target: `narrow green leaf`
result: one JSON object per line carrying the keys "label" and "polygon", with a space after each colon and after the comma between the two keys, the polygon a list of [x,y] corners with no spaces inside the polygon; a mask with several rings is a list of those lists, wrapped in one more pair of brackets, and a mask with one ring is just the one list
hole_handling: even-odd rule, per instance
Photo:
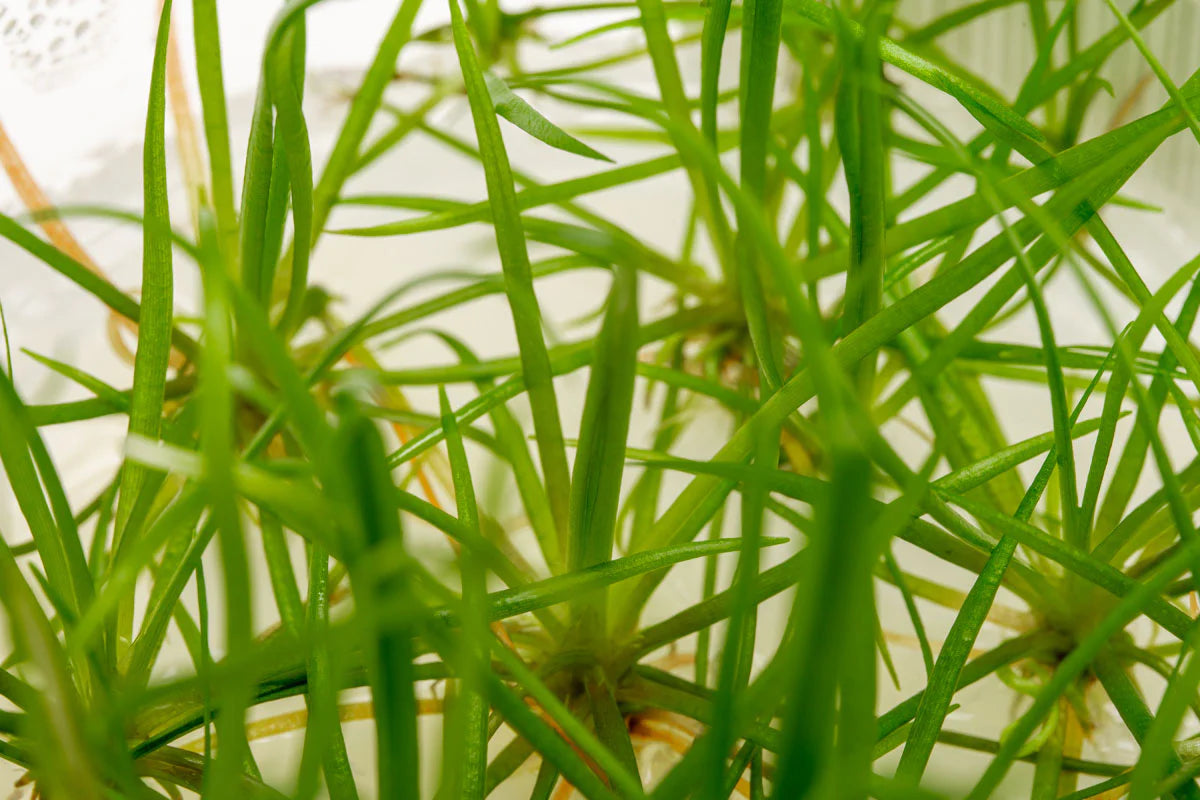
{"label": "narrow green leaf", "polygon": [[[159,231],[170,230],[167,190],[165,126],[166,100],[166,59],[171,16],[171,0],[164,0],[159,22],[151,80],[143,150],[144,213],[147,223],[143,237],[141,303],[128,432],[153,439],[158,437],[162,421],[162,409],[170,354],[174,298],[171,240]],[[125,528],[146,478],[145,469],[139,465],[130,465],[123,470],[117,510],[115,544],[118,548],[127,532]]]}
{"label": "narrow green leaf", "polygon": [[[515,588],[495,592],[489,595],[491,620],[504,619],[575,598],[599,588],[653,571],[665,569],[688,560],[738,551],[741,539],[712,539],[707,541],[691,543],[638,553]],[[780,538],[762,538],[759,546],[772,546],[788,541]]]}
{"label": "narrow green leaf", "polygon": [[[793,671],[786,684],[788,704],[783,723],[785,731],[774,792],[776,797],[801,797],[817,786],[826,786],[835,795],[858,796],[865,790],[860,784],[870,772],[870,743],[859,738],[861,724],[873,725],[875,666],[873,606],[870,572],[877,556],[865,534],[872,523],[866,459],[848,448],[833,457],[831,482],[815,508],[822,527],[807,546],[812,552],[811,572],[795,603],[789,625],[792,633],[787,660]],[[820,598],[842,596],[837,613],[829,613]],[[859,536],[845,537],[847,530],[858,530]],[[841,706],[836,703],[840,686]]]}
{"label": "narrow green leaf", "polygon": [[395,74],[396,63],[403,46],[410,40],[413,21],[423,0],[404,0],[397,10],[353,99],[313,194],[313,220],[314,238],[319,236],[328,218],[329,213],[345,182],[355,168],[361,147],[374,116],[380,105],[385,90]]}
{"label": "narrow green leaf", "polygon": [[[996,476],[1012,469],[1039,454],[1046,452],[1055,444],[1055,432],[1049,432],[1013,444],[985,458],[954,471],[934,481],[933,486],[955,493],[963,493],[978,486]],[[1096,431],[1102,423],[1102,418],[1094,418],[1075,423],[1071,429],[1071,438],[1080,438]]]}
{"label": "narrow green leaf", "polygon": [[[726,752],[734,743],[734,732],[731,725],[736,704],[749,683],[757,631],[757,604],[754,597],[754,590],[759,571],[759,543],[762,537],[764,508],[767,494],[766,488],[759,484],[751,484],[743,493],[741,511],[741,529],[742,546],[739,550],[737,565],[732,587],[733,605],[719,664],[713,716],[710,731],[717,752]],[[771,468],[778,464],[780,455],[780,438],[778,428],[758,429],[754,456],[757,467]],[[723,784],[724,758],[714,763],[706,796],[718,800],[718,790]]]}
{"label": "narrow green leaf", "polygon": [[701,129],[706,138],[715,146],[718,138],[717,113],[721,60],[732,4],[731,0],[712,0],[707,4],[703,25],[701,49],[701,76],[700,103]]}
{"label": "narrow green leaf", "polygon": [[[305,754],[312,764],[316,758],[307,754],[314,752],[320,754],[327,789],[332,800],[355,800],[359,797],[338,713],[339,683],[328,642],[330,626],[329,555],[321,544],[315,543],[310,547],[308,569],[309,577],[305,629],[311,643],[307,659],[308,689],[307,702],[310,723],[306,729]],[[380,672],[380,682],[372,693],[373,699],[386,709],[376,720],[380,771],[380,787],[394,787],[386,775],[392,761],[400,761],[385,732],[404,718],[388,716],[398,710],[386,703],[388,695],[377,687],[386,686],[392,678]],[[399,666],[398,679],[405,679],[404,665],[385,664],[383,668]],[[303,776],[305,771],[303,762],[298,772]]]}
{"label": "narrow green leaf", "polygon": [[239,219],[239,268],[242,282],[257,299],[263,297],[264,273],[273,273],[273,265],[266,265],[264,255],[268,234],[269,201],[273,182],[273,166],[276,160],[274,140],[274,119],[266,80],[260,80],[251,119],[250,131],[244,167]]}
{"label": "narrow green leaf", "polygon": [[0,419],[5,420],[0,435],[0,461],[21,513],[28,526],[42,566],[56,595],[65,602],[67,610],[76,618],[91,601],[93,587],[78,531],[60,481],[45,445],[37,431],[8,374],[0,370]]}
{"label": "narrow green leaf", "polygon": [[[701,218],[705,220],[708,231],[713,240],[724,279],[729,286],[737,285],[732,258],[729,229],[713,174],[701,168],[696,152],[683,144],[690,136],[705,142],[692,123],[690,104],[683,85],[674,44],[668,31],[666,10],[662,0],[637,0],[641,26],[646,38],[646,48],[653,66],[662,102],[668,116],[668,134],[682,157]],[[710,53],[717,28],[710,24],[707,31]],[[705,80],[712,82],[711,74]],[[718,27],[723,32],[724,24]]]}
{"label": "narrow green leaf", "polygon": [[[994,789],[1010,768],[1025,742],[1057,702],[1058,697],[1081,675],[1111,638],[1151,605],[1152,601],[1163,592],[1170,583],[1188,568],[1200,552],[1200,541],[1191,541],[1164,562],[1158,571],[1133,586],[1060,661],[1058,668],[1036,697],[1028,711],[1013,725],[994,758],[969,794],[969,800],[982,800],[993,795]],[[1185,619],[1185,630],[1190,628],[1190,619]]]}
{"label": "narrow green leaf", "polygon": [[[262,305],[269,308],[273,305],[275,282],[285,237],[290,198],[290,175],[287,159],[281,142],[282,136],[276,126],[273,130],[273,141],[271,153],[270,177],[261,240],[261,252],[257,255],[261,263],[256,279],[250,280],[252,273],[247,274],[247,284]],[[296,47],[299,30],[298,26],[287,33],[280,43],[281,49],[290,52]]]}
{"label": "narrow green leaf", "polygon": [[570,509],[569,563],[573,570],[608,562],[612,557],[626,442],[632,408],[638,335],[637,274],[626,268],[616,266],[588,384],[575,463]]}
{"label": "narrow green leaf", "polygon": [[[495,707],[524,736],[530,739],[545,756],[553,759],[566,778],[590,797],[620,797],[635,800],[646,797],[638,777],[628,771],[618,756],[614,755],[578,717],[517,656],[506,648],[495,643],[492,654],[561,730],[551,735],[558,742],[551,748],[541,731],[552,731],[525,703],[509,692],[498,676],[489,676],[490,696]],[[606,774],[615,792],[608,790],[595,774],[578,756],[568,741],[594,761]],[[560,746],[575,758],[564,758],[557,752]],[[536,734],[541,741],[534,740],[532,734]]]}
{"label": "narrow green leaf", "polygon": [[[1100,486],[1109,461],[1114,436],[1115,420],[1130,381],[1130,371],[1123,359],[1115,369],[1105,400],[1106,423],[1099,442],[1093,453],[1092,467],[1089,472],[1082,509],[1087,523],[1091,523],[1100,493]],[[1167,305],[1188,281],[1192,281],[1200,266],[1200,257],[1187,263],[1166,279],[1153,296],[1141,304],[1137,316],[1121,335],[1125,348],[1132,351],[1139,350],[1150,329]],[[1107,533],[1107,521],[1111,519],[1111,508],[1102,508],[1101,533]],[[1151,408],[1144,408],[1141,413],[1148,414],[1151,420],[1157,419],[1160,402],[1154,402]],[[1161,390],[1165,390],[1165,385],[1157,380],[1150,386],[1153,394],[1156,382]],[[1138,440],[1148,442],[1148,432],[1143,431]],[[1113,482],[1129,480],[1117,473]],[[1119,465],[1128,466],[1124,452]],[[1117,488],[1113,501],[1121,496],[1121,489]],[[1132,437],[1126,448],[1137,445]],[[1131,457],[1138,452],[1134,449],[1128,451]]]}
{"label": "narrow green leaf", "polygon": [[890,547],[884,553],[885,565],[890,575],[892,582],[901,593],[918,642],[925,668],[926,683],[930,678],[934,668],[934,657],[925,626],[919,612],[914,595],[908,584],[908,580],[899,565]]}
{"label": "narrow green leaf", "polygon": [[[841,148],[850,201],[850,259],[848,264],[843,319],[843,333],[849,333],[880,310],[884,271],[884,242],[887,154],[884,134],[888,123],[884,101],[879,89],[883,79],[878,45],[890,19],[890,7],[877,4],[868,14],[861,36],[857,38],[851,31],[851,22],[838,14],[839,51],[843,76],[836,103],[836,131]],[[869,398],[873,379],[873,362],[868,358],[858,372],[860,390]]]}
{"label": "narrow green leaf", "polygon": [[283,630],[292,635],[299,636],[302,631],[304,609],[284,530],[278,518],[268,510],[259,508],[259,525],[262,536],[262,546],[272,588],[280,618],[280,624]]}
{"label": "narrow green leaf", "polygon": [[227,114],[216,0],[196,0],[193,4],[193,25],[197,74],[211,178],[212,201],[223,256],[227,262],[233,262],[237,255],[237,213],[234,207],[234,194]]}
{"label": "narrow green leaf", "polygon": [[551,122],[522,98],[513,92],[503,80],[490,72],[486,72],[484,76],[485,84],[496,113],[530,135],[554,148],[578,155],[612,163],[611,159],[566,132]]}
{"label": "narrow green leaf", "polygon": [[[957,99],[972,114],[986,114],[1016,133],[1038,143],[1045,139],[1037,128],[995,97],[931,62],[918,56],[889,39],[881,38],[879,42],[879,55],[885,61]],[[828,6],[815,0],[785,0],[786,8],[803,19],[830,32],[836,30],[836,12]],[[850,34],[858,39],[864,36],[864,29],[855,22],[848,22]]]}
{"label": "narrow green leaf", "polygon": [[[302,106],[303,92],[303,71],[297,72],[297,58],[302,70],[304,50],[304,10],[316,0],[295,0],[280,12],[273,26],[264,55],[264,80],[269,81],[271,101],[277,111],[276,128],[287,162],[291,199],[294,243],[289,268],[287,297],[279,325],[286,338],[299,327],[307,285],[309,260],[313,241],[313,183],[311,154],[307,127]],[[289,47],[280,46],[288,33],[292,41]],[[264,284],[263,288],[269,292],[271,286]]]}
{"label": "narrow green leaf", "polygon": [[129,407],[129,397],[115,388],[82,370],[66,363],[26,350],[22,351],[37,362],[88,390],[115,408],[126,412]]}
{"label": "narrow green leaf", "polygon": [[[1130,733],[1141,746],[1153,721],[1153,717],[1136,685],[1126,671],[1125,667],[1109,649],[1098,654],[1091,667]],[[1193,779],[1173,791],[1171,796],[1179,800],[1194,800],[1200,796],[1200,790]],[[1168,772],[1174,772],[1182,765],[1177,756],[1168,755],[1164,764]]]}
{"label": "narrow green leaf", "polygon": [[1130,18],[1111,0],[1105,0],[1107,5],[1136,46],[1168,94],[1183,114],[1189,128],[1200,144],[1200,123],[1174,82],[1158,59],[1149,48]]}
{"label": "narrow green leaf", "polygon": [[[195,529],[204,508],[205,494],[194,484],[187,489],[148,526],[144,534],[122,554],[122,558],[107,571],[103,586],[82,614],[67,640],[73,654],[83,653],[109,617],[135,588],[142,571],[151,566],[155,557],[170,538]],[[131,668],[127,674],[141,674],[141,661],[131,656],[130,663],[139,662],[137,669]],[[156,583],[153,600],[161,602],[163,597]],[[132,651],[139,651],[139,642],[135,641]],[[147,628],[148,620],[143,623],[143,633]],[[167,563],[164,557],[164,570]]]}
{"label": "narrow green leaf", "polygon": [[1190,637],[1188,651],[1190,655],[1180,662],[1179,667],[1169,678],[1168,684],[1153,719],[1140,735],[1141,750],[1130,781],[1129,800],[1148,800],[1158,794],[1154,791],[1155,783],[1167,770],[1175,755],[1174,741],[1184,716],[1188,713],[1200,681],[1200,663],[1193,645],[1196,634],[1197,628]]}
{"label": "narrow green leaf", "polygon": [[32,768],[39,784],[45,791],[88,800],[100,800],[104,795],[103,764],[96,762],[92,742],[88,742],[83,703],[73,682],[67,662],[53,629],[6,544],[0,541],[0,577],[6,589],[1,595],[16,645],[31,656],[32,665],[38,670],[39,688],[25,722],[26,734],[35,750]]}
{"label": "narrow green leaf", "polygon": [[[1128,29],[1119,23],[1115,28],[1098,37],[1087,47],[1079,51],[1057,70],[1043,77],[1031,85],[1029,95],[1035,99],[1029,103],[1030,107],[1051,97],[1077,81],[1080,77],[1102,65],[1117,48],[1129,39]],[[1150,0],[1136,4],[1128,19],[1134,29],[1141,30],[1174,5],[1176,0]],[[1068,19],[1079,13],[1074,3],[1070,2],[1066,5],[1073,11]]]}
{"label": "narrow green leaf", "polygon": [[[27,230],[10,217],[0,213],[0,237],[4,237],[36,258],[38,262],[47,266],[65,277],[96,298],[118,314],[134,322],[138,322],[141,315],[141,308],[138,303],[114,287],[109,281]],[[172,340],[176,347],[187,356],[195,355],[196,343],[178,330],[173,330]]]}
{"label": "narrow green leaf", "polygon": [[640,772],[627,724],[607,679],[601,674],[595,674],[586,680],[585,687],[591,706],[593,719],[599,739],[619,760],[631,776],[639,776]]}
{"label": "narrow green leaf", "polygon": [[450,7],[454,41],[466,86],[482,157],[489,197],[493,205],[493,221],[521,356],[523,373],[534,414],[534,424],[543,471],[556,523],[561,531],[568,530],[570,484],[557,401],[542,331],[541,314],[533,288],[523,228],[516,204],[511,169],[482,71],[465,26],[457,0],[451,0]]}
{"label": "narrow green leaf", "polygon": [[[486,576],[480,557],[468,547],[460,551],[463,610],[463,649],[467,652],[461,692],[455,698],[453,714],[449,717],[440,791],[447,797],[483,798],[487,765],[488,711],[484,674],[491,668],[486,654],[475,645],[489,640]],[[479,532],[479,518],[470,471],[462,439],[443,388],[439,393],[439,406],[450,459],[459,519],[462,523]]]}
{"label": "narrow green leaf", "polygon": [[[253,618],[250,606],[250,576],[244,532],[237,503],[234,476],[234,398],[228,375],[233,349],[233,339],[227,277],[221,260],[219,232],[207,210],[202,208],[199,222],[204,259],[202,263],[205,333],[198,390],[200,447],[203,467],[202,480],[220,544],[227,653],[243,652],[253,640]],[[216,728],[221,744],[211,770],[205,776],[205,790],[222,797],[236,790],[250,754],[243,718],[253,693],[252,678],[228,675],[215,699],[218,711]]]}
{"label": "narrow green leaf", "polygon": [[[369,672],[376,711],[376,744],[378,754],[378,790],[381,797],[418,797],[420,768],[417,706],[413,683],[414,651],[411,628],[386,633],[373,609],[375,596],[383,587],[368,584],[360,588],[370,599],[360,611],[367,619],[369,641],[363,642],[371,657]],[[352,579],[368,565],[363,561],[374,548],[389,544],[403,545],[402,532],[393,498],[397,492],[386,467],[382,441],[373,423],[361,414],[350,399],[345,399],[337,440],[337,450],[343,475],[341,490],[353,509],[354,523],[357,528],[354,556],[349,559]]]}
{"label": "narrow green leaf", "polygon": [[[493,676],[489,679],[490,697],[493,706],[504,719],[548,761],[554,765],[570,783],[588,797],[600,800],[615,800],[627,796],[617,794],[608,788],[584,760],[558,732],[545,722],[497,677]],[[595,749],[607,751],[599,742],[595,742]],[[644,794],[634,794],[627,797],[644,797]],[[567,718],[574,719],[570,712],[566,711]]]}
{"label": "narrow green leaf", "polygon": [[[610,169],[583,177],[540,186],[531,186],[516,193],[515,198],[519,209],[523,211],[575,199],[581,196],[617,187],[625,187],[637,181],[652,178],[677,169],[680,163],[678,156],[668,155]],[[396,235],[446,229],[472,222],[490,220],[492,207],[486,201],[462,206],[458,205],[417,218],[379,225],[336,230],[337,234],[367,236]],[[350,195],[339,198],[341,204],[407,208],[415,206],[417,202],[405,202],[408,198],[391,195]],[[411,198],[432,203],[434,198]]]}
{"label": "narrow green leaf", "polygon": [[[768,144],[770,140],[779,46],[782,6],[780,0],[756,0],[745,8],[741,67],[743,82],[739,152],[741,182],[747,194],[765,204]],[[744,231],[739,231],[736,244],[738,259],[736,293],[740,293],[764,390],[773,391],[782,383],[781,359],[775,333],[769,328],[766,298],[769,282],[762,273],[761,259],[754,244]],[[747,226],[745,219],[739,215],[739,229]],[[720,782],[714,781],[709,785],[715,790]]]}
{"label": "narrow green leaf", "polygon": [[6,317],[3,310],[3,304],[0,302],[0,334],[2,334],[4,341],[4,345],[5,363],[3,367],[3,371],[10,375],[14,375],[11,347],[11,342],[8,330]]}
{"label": "narrow green leaf", "polygon": [[963,6],[953,8],[909,33],[903,39],[904,45],[919,45],[931,41],[944,34],[959,28],[991,12],[1027,0],[976,0]]}

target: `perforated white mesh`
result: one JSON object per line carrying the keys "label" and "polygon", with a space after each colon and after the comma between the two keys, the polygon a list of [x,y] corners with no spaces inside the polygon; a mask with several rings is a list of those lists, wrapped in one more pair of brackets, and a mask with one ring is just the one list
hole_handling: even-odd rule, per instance
{"label": "perforated white mesh", "polygon": [[95,61],[102,48],[106,32],[111,21],[113,0],[0,0],[0,37],[5,55],[13,72],[26,82],[38,88],[49,87],[69,73]]}

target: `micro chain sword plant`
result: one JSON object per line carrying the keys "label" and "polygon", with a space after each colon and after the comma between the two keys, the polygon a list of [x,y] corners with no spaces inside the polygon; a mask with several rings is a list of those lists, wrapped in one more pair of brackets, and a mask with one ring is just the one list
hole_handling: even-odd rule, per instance
{"label": "micro chain sword plant", "polygon": [[[1154,26],[1172,24],[1189,0],[947,0],[920,14],[902,0],[374,0],[396,6],[336,102],[314,100],[309,27],[361,7],[335,0],[282,2],[261,48],[257,86],[242,127],[227,87],[217,0],[162,2],[143,107],[141,205],[52,198],[1,127],[0,160],[22,206],[0,213],[0,253],[65,279],[82,302],[105,306],[114,375],[52,356],[50,347],[8,348],[0,371],[0,455],[16,523],[0,536],[0,755],[19,791],[51,800],[206,798],[1200,798],[1200,257],[1164,264],[1123,242],[1124,219],[1146,227],[1191,218],[1200,186],[1188,198],[1155,193],[1147,171],[1169,142],[1200,145],[1200,77],[1151,43]],[[79,492],[46,434],[117,422],[124,432],[100,492]],[[140,284],[121,286],[75,232],[83,218],[140,236]],[[1010,86],[982,73],[949,44],[964,30],[990,30],[1021,79]],[[472,177],[457,197],[447,183],[391,166],[420,142]],[[32,30],[59,12],[54,2],[7,4],[8,33]],[[349,243],[385,239],[378,261],[329,266],[323,255]],[[669,200],[652,236],[632,201],[650,185],[667,185]],[[436,258],[409,243],[440,232],[484,243]],[[344,303],[339,274],[369,275],[373,296]],[[1141,80],[1114,82],[1110,65],[1133,52]],[[41,397],[32,375],[55,375],[69,399]],[[433,342],[434,361],[409,357],[413,341]],[[544,161],[568,165],[567,177],[542,178]],[[21,341],[53,341],[57,320]],[[980,686],[1004,711],[989,723]]]}

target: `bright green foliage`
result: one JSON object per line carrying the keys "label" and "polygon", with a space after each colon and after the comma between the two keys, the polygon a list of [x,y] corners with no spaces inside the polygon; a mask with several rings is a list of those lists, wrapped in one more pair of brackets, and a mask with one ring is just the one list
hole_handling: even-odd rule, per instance
{"label": "bright green foliage", "polygon": [[[1108,226],[1121,214],[1157,227],[1200,199],[1147,195],[1146,165],[1166,144],[1200,138],[1200,75],[1171,75],[1180,53],[1155,52],[1149,26],[1185,18],[1182,0],[953,0],[919,21],[900,0],[619,0],[512,7],[498,0],[398,0],[328,146],[309,141],[315,115],[333,112],[306,81],[314,0],[283,3],[265,42],[248,132],[228,105],[216,0],[192,0],[195,77],[170,74],[171,2],[164,3],[149,73],[141,214],[97,206],[58,210],[141,226],[141,287],[134,297],[36,231],[47,215],[0,216],[4,247],[58,274],[137,334],[131,373],[105,378],[96,366],[8,346],[0,375],[0,463],[21,520],[0,539],[0,605],[7,616],[0,679],[0,754],[51,800],[204,797],[564,798],[567,784],[587,798],[1083,798],[1126,789],[1134,799],[1199,797],[1193,731],[1200,722],[1200,635],[1189,599],[1200,587],[1199,360],[1191,337],[1200,303],[1200,256],[1158,265]],[[189,231],[169,204],[168,86],[197,87],[203,175]],[[91,497],[63,484],[48,427],[85,435],[106,416],[128,431],[122,462]],[[393,171],[381,192],[371,173],[421,137],[478,179],[461,200]],[[1031,52],[1015,86],[997,86],[958,59],[954,38],[986,25],[1012,59]],[[482,264],[415,263],[409,237],[486,231]],[[396,258],[323,269],[322,245],[335,236],[389,238]],[[640,192],[674,180],[663,236],[604,199]],[[966,729],[954,716],[980,682],[1016,710],[990,730]],[[275,716],[275,725],[303,729],[296,763],[273,764],[248,716]],[[1104,126],[1110,61],[1139,58],[1146,77]],[[340,271],[354,268],[381,287],[361,317],[342,319]],[[83,398],[38,405],[26,370],[50,370]],[[509,354],[446,322],[487,309],[495,341],[516,341]],[[420,335],[443,345],[443,363],[408,363],[400,345]],[[203,293],[196,319],[175,306],[175,286],[195,278]],[[1095,756],[1088,739],[1126,737],[1137,759]],[[943,769],[971,749],[969,784],[947,784]],[[591,287],[564,310],[550,288]],[[563,24],[575,34],[547,50],[543,35]],[[677,756],[649,770],[648,744]],[[547,179],[542,160],[574,171]]]}

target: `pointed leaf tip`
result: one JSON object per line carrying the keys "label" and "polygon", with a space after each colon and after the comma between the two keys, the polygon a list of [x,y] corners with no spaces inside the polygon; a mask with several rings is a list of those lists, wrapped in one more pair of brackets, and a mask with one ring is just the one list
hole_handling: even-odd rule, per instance
{"label": "pointed leaf tip", "polygon": [[614,164],[612,159],[587,145],[556,126],[519,96],[514,93],[503,80],[490,72],[485,72],[486,85],[497,114],[535,138],[552,147],[566,152]]}

